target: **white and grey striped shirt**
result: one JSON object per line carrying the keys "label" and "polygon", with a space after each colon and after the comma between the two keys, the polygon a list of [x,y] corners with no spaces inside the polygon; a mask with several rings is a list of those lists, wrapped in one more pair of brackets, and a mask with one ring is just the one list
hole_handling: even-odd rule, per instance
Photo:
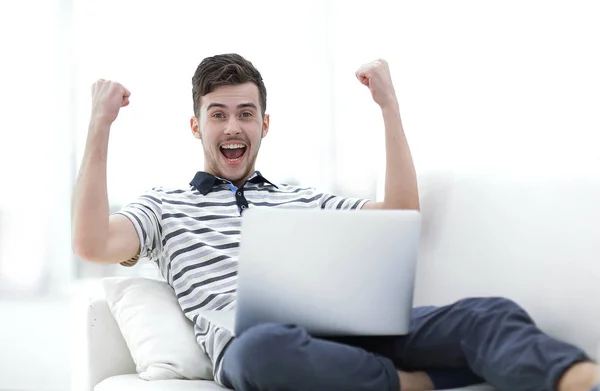
{"label": "white and grey striped shirt", "polygon": [[[215,380],[221,384],[220,371],[221,360],[226,347],[233,338],[230,331],[212,324],[199,315],[200,311],[234,309],[236,301],[237,267],[240,241],[241,216],[244,209],[256,207],[310,208],[333,209],[360,209],[368,200],[341,197],[318,192],[313,189],[286,185],[277,186],[268,181],[257,171],[239,190],[231,182],[199,171],[186,189],[174,189],[154,188],[118,212],[131,220],[140,238],[140,258],[148,258],[157,263],[163,277],[173,288],[184,313],[194,324],[197,341],[212,361]],[[128,266],[135,262],[129,261],[122,263]]]}

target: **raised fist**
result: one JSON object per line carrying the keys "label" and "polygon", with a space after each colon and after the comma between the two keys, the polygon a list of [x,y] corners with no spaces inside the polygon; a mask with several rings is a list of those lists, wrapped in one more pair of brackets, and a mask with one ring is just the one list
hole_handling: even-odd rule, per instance
{"label": "raised fist", "polygon": [[361,83],[369,88],[370,91],[375,102],[382,108],[386,107],[390,104],[397,104],[397,100],[388,64],[385,60],[380,59],[370,63],[362,65],[356,73],[356,76]]}
{"label": "raised fist", "polygon": [[116,120],[119,113],[120,108],[129,105],[129,98],[131,94],[124,86],[117,82],[101,79],[92,85],[92,119],[103,122],[109,125]]}

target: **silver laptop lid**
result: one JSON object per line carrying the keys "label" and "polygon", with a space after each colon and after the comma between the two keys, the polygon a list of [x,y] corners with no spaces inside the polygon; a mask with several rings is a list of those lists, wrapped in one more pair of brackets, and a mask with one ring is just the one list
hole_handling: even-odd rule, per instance
{"label": "silver laptop lid", "polygon": [[264,208],[251,208],[245,212],[242,221],[242,237],[240,250],[237,313],[234,331],[237,335],[253,325],[268,322],[295,324],[305,327],[314,335],[400,335],[408,332],[413,299],[414,280],[420,233],[420,214],[416,211],[341,211]]}

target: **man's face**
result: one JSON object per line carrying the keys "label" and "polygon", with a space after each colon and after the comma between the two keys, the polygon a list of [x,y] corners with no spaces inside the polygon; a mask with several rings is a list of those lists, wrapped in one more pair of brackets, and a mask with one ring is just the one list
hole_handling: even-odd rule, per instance
{"label": "man's face", "polygon": [[268,133],[269,115],[262,119],[258,87],[252,82],[239,85],[221,86],[201,98],[200,118],[192,117],[191,122],[192,133],[203,142],[205,165],[204,170],[209,173],[228,180],[239,186],[255,172],[255,163],[262,139]]}

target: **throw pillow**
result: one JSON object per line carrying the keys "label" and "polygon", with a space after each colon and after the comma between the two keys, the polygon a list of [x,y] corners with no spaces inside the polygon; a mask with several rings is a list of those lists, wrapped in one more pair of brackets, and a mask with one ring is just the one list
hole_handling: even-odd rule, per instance
{"label": "throw pillow", "polygon": [[102,279],[108,305],[120,329],[134,361],[139,377],[145,380],[187,379],[194,380],[202,379],[213,380],[212,365],[208,357],[201,349],[196,341],[192,322],[182,312],[173,290],[166,282],[144,278],[122,277],[114,277]]}

